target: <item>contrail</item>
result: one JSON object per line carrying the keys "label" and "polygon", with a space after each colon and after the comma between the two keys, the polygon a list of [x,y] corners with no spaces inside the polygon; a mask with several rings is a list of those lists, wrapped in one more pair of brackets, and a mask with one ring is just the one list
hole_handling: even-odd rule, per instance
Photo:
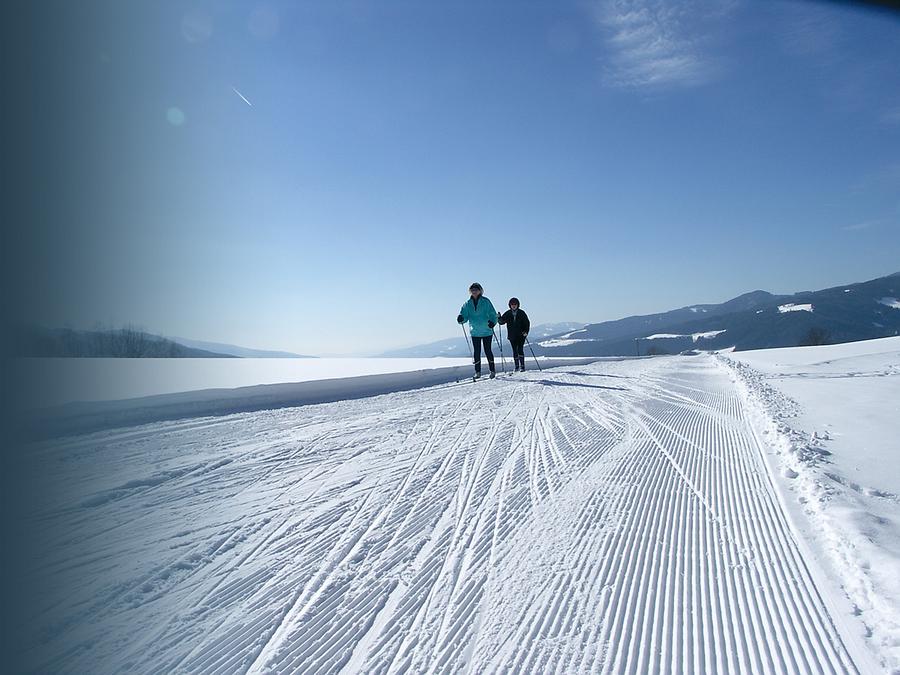
{"label": "contrail", "polygon": [[231,87],[233,90],[248,106],[252,107],[253,104],[239,91],[233,86]]}

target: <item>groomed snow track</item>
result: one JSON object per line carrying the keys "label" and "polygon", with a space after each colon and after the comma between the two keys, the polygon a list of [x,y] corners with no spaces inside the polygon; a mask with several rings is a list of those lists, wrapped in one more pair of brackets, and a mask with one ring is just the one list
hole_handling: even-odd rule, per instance
{"label": "groomed snow track", "polygon": [[708,356],[580,365],[473,384],[463,383],[340,403],[159,424],[72,438],[36,451],[58,489],[56,502],[35,520],[52,551],[33,574],[60,582],[52,603],[36,608],[45,641],[30,652],[37,669],[58,672],[338,673],[363,672],[856,673],[858,668],[840,632],[769,480],[761,448],[728,373]]}

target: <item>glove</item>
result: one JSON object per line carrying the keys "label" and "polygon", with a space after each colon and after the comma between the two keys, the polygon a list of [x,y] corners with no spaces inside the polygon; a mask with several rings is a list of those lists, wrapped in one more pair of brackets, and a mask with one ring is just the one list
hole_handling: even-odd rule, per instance
{"label": "glove", "polygon": [[491,321],[488,321],[488,327],[491,329],[493,329],[495,325],[495,322]]}
{"label": "glove", "polygon": [[464,317],[461,314],[457,316],[457,321],[459,324],[463,324],[465,321]]}
{"label": "glove", "polygon": [[522,335],[523,339],[527,339],[528,335],[528,333],[522,333]]}

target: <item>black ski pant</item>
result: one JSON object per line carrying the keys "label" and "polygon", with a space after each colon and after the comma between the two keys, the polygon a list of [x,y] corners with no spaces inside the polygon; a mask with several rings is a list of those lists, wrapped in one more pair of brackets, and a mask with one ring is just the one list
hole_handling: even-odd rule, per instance
{"label": "black ski pant", "polygon": [[511,345],[513,357],[515,363],[515,367],[524,370],[525,366],[525,358],[524,353],[525,337],[521,335],[517,336],[512,336],[508,338]]}
{"label": "black ski pant", "polygon": [[493,336],[481,337],[472,336],[472,340],[474,349],[474,362],[476,374],[481,372],[481,360],[482,346],[488,362],[490,371],[495,372],[494,356],[492,350],[492,340]]}

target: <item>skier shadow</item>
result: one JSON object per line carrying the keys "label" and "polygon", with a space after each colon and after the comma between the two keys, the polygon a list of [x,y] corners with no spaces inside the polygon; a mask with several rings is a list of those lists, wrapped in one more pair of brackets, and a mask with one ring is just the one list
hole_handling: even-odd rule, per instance
{"label": "skier shadow", "polygon": [[598,373],[590,373],[579,371],[556,371],[562,374],[589,377],[599,377],[619,379],[632,379],[631,377],[618,375]]}
{"label": "skier shadow", "polygon": [[622,387],[592,384],[557,381],[544,379],[539,380],[528,380],[526,381],[547,386],[580,387],[597,389],[621,391],[627,391],[627,389]]}

